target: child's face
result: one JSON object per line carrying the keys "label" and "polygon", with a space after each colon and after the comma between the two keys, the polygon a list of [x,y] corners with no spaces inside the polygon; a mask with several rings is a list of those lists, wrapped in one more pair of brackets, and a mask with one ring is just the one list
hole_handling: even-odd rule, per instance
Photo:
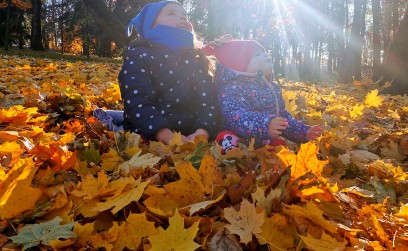
{"label": "child's face", "polygon": [[158,25],[164,25],[182,29],[192,32],[192,25],[188,20],[188,18],[185,11],[181,5],[174,3],[169,3],[163,7],[157,16],[153,26],[154,27]]}
{"label": "child's face", "polygon": [[255,73],[259,71],[261,71],[265,77],[270,77],[272,74],[272,63],[271,59],[268,56],[266,52],[260,49],[255,52],[250,61],[247,67],[246,72]]}

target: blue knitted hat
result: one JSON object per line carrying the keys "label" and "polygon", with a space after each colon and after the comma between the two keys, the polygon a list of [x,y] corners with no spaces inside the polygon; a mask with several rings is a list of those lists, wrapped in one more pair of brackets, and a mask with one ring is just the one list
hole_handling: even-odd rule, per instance
{"label": "blue knitted hat", "polygon": [[173,3],[180,4],[179,2],[172,0],[166,0],[162,1],[148,4],[143,7],[139,14],[134,17],[128,25],[127,28],[127,34],[128,38],[132,33],[134,27],[141,37],[146,38],[151,30],[157,16],[160,12],[163,7],[169,3]]}

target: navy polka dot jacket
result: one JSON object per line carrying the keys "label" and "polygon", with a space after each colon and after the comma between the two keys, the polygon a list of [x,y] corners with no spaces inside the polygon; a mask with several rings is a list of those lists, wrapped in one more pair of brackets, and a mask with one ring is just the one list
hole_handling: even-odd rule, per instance
{"label": "navy polka dot jacket", "polygon": [[270,140],[268,126],[270,121],[278,115],[287,119],[288,123],[288,127],[282,132],[282,137],[298,143],[302,143],[307,141],[306,132],[311,127],[293,118],[290,113],[286,110],[280,86],[272,82],[270,88],[264,78],[260,75],[253,74],[252,76],[233,71],[218,63],[215,78],[215,83],[218,89],[218,96],[221,112],[223,119],[223,127],[233,131],[243,138],[248,140],[254,136],[257,145],[262,145],[266,141]]}
{"label": "navy polka dot jacket", "polygon": [[138,133],[150,140],[154,140],[156,132],[164,127],[187,136],[199,128],[207,129],[212,139],[217,130],[218,113],[215,88],[211,77],[208,73],[208,67],[193,49],[185,50],[179,55],[168,48],[150,44],[149,42],[139,40],[130,44],[125,53],[125,59],[119,76],[119,80],[122,99],[124,103],[124,129]]}

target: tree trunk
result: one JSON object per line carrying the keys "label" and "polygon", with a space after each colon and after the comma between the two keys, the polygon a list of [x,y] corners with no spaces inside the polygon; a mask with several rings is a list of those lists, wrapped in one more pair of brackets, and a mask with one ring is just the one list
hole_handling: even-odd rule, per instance
{"label": "tree trunk", "polygon": [[352,74],[354,80],[361,81],[361,61],[362,51],[364,40],[363,41],[365,29],[365,18],[366,2],[363,0],[354,0],[354,10],[353,23],[350,36],[350,40],[349,44],[351,53],[352,71],[348,74]]}
{"label": "tree trunk", "polygon": [[95,21],[100,27],[115,43],[119,48],[125,47],[130,40],[125,35],[125,26],[117,17],[113,15],[110,9],[108,8],[103,0],[83,0],[83,2],[87,7],[91,16],[93,17]]}
{"label": "tree trunk", "polygon": [[32,0],[33,10],[32,24],[31,33],[31,48],[34,50],[43,50],[44,48],[42,43],[41,26],[41,11],[42,5],[41,0]]}
{"label": "tree trunk", "polygon": [[383,64],[384,76],[384,81],[393,81],[390,88],[385,89],[384,93],[397,94],[408,94],[408,46],[407,48],[408,40],[408,10],[407,10],[392,41],[385,59]]}
{"label": "tree trunk", "polygon": [[6,26],[5,43],[5,50],[8,50],[9,48],[9,44],[10,22],[10,18],[11,4],[11,0],[7,0],[7,7],[6,22]]}
{"label": "tree trunk", "polygon": [[392,0],[392,28],[393,34],[392,38],[394,38],[394,37],[397,32],[399,24],[399,0]]}
{"label": "tree trunk", "polygon": [[64,0],[61,0],[61,7],[60,24],[61,41],[61,54],[64,54]]}
{"label": "tree trunk", "polygon": [[56,24],[57,26],[56,19],[56,0],[52,0],[51,7],[51,13],[52,27],[53,39],[52,44],[53,42],[52,49],[54,50],[56,49],[58,45],[57,37],[57,33]]}
{"label": "tree trunk", "polygon": [[373,80],[376,81],[380,79],[381,75],[382,75],[380,71],[381,69],[381,47],[380,28],[381,8],[381,4],[379,0],[372,0],[373,23]]}
{"label": "tree trunk", "polygon": [[339,79],[341,83],[348,83],[352,79],[348,79],[350,74],[347,73],[351,70],[348,70],[350,63],[345,60],[349,60],[348,59],[346,47],[346,35],[347,33],[342,30],[347,30],[343,27],[347,27],[348,19],[347,12],[348,14],[348,9],[345,0],[338,0],[338,15],[336,23],[338,27],[336,30],[336,35],[337,57],[337,70],[339,75]]}
{"label": "tree trunk", "polygon": [[24,39],[23,35],[24,31],[24,24],[23,26],[24,20],[24,13],[21,9],[18,14],[18,26],[19,42],[19,49],[23,49],[24,43]]}

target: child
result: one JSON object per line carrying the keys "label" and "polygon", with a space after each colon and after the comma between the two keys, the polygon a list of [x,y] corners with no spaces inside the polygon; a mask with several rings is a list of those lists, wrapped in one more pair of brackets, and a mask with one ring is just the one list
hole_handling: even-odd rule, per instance
{"label": "child", "polygon": [[[271,60],[269,59],[263,46],[256,41],[252,40],[232,40],[219,46],[207,46],[203,48],[207,55],[213,55],[218,61],[215,78],[215,83],[218,89],[218,97],[221,108],[221,116],[224,120],[224,127],[238,134],[238,136],[248,140],[254,136],[256,145],[264,145],[269,144],[274,145],[284,143],[278,138],[281,136],[295,142],[302,143],[313,139],[320,135],[322,130],[320,126],[309,126],[300,121],[295,120],[286,109],[282,95],[280,86],[272,81],[273,73]],[[217,137],[217,141],[226,151],[234,147],[233,142],[237,142],[232,132],[227,131],[227,133],[221,132]]]}
{"label": "child", "polygon": [[194,48],[194,38],[193,29],[181,4],[176,1],[161,1],[145,5],[136,17],[131,20],[127,30],[129,37],[134,27],[141,38],[128,46],[125,52],[125,59],[119,77],[121,95],[124,102],[124,129],[140,134],[149,140],[157,140],[167,144],[173,136],[173,132],[181,132],[183,141],[193,140],[197,135],[202,135],[208,139],[210,137],[214,138],[217,128],[216,91],[209,73],[209,61],[201,49]]}

